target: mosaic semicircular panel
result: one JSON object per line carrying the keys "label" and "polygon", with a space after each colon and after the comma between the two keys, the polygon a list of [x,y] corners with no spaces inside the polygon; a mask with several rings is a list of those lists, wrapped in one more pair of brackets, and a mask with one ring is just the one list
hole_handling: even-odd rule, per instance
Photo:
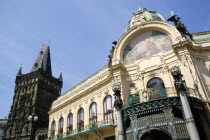
{"label": "mosaic semicircular panel", "polygon": [[170,37],[166,34],[162,32],[158,31],[149,31],[138,35],[132,39],[124,50],[123,55],[123,60],[125,65],[132,64],[137,60],[139,60],[145,57],[146,57],[162,52],[166,52],[172,49],[172,41]]}

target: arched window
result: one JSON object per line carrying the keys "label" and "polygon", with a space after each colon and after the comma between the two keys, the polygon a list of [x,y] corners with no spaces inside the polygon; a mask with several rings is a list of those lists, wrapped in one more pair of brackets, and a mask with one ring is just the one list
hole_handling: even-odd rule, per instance
{"label": "arched window", "polygon": [[157,77],[150,79],[147,84],[148,91],[149,93],[148,92],[149,96],[149,99],[153,99],[160,98],[168,96],[167,95],[164,83],[162,79]]}
{"label": "arched window", "polygon": [[12,127],[10,127],[7,131],[6,137],[9,137],[7,138],[11,137],[12,133]]}
{"label": "arched window", "polygon": [[97,104],[95,102],[91,104],[89,112],[90,122],[90,124],[95,124],[97,121]]}
{"label": "arched window", "polygon": [[39,135],[38,138],[38,140],[42,140],[41,135]]}
{"label": "arched window", "polygon": [[82,108],[80,108],[78,112],[78,116],[77,120],[78,126],[78,130],[80,131],[84,129],[84,109]]}
{"label": "arched window", "polygon": [[55,135],[56,123],[57,122],[53,121],[51,127],[51,137],[54,137]]}
{"label": "arched window", "polygon": [[147,88],[165,88],[165,86],[163,80],[160,78],[157,77],[150,79],[147,84]]}
{"label": "arched window", "polygon": [[73,129],[73,114],[71,112],[68,117],[68,121],[67,128],[68,126],[67,131],[72,131]]}
{"label": "arched window", "polygon": [[113,118],[113,111],[112,102],[112,98],[109,94],[109,96],[106,96],[105,100],[104,98],[104,119],[107,120],[112,120]]}
{"label": "arched window", "polygon": [[62,116],[59,121],[59,134],[62,134],[63,132],[63,128],[64,120]]}

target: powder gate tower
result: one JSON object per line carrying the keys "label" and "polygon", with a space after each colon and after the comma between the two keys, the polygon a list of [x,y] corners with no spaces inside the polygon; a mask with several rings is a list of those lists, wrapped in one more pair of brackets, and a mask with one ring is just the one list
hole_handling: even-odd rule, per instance
{"label": "powder gate tower", "polygon": [[[14,92],[15,92],[13,99],[13,103],[9,114],[7,126],[6,131],[6,135],[5,140],[35,140],[35,133],[40,130],[46,129],[47,131],[49,121],[48,112],[52,103],[60,94],[63,82],[61,73],[59,78],[54,78],[52,75],[51,65],[50,52],[49,45],[44,45],[41,49],[35,62],[32,68],[30,73],[26,74],[22,74],[21,69],[19,71],[16,77],[16,83]],[[45,139],[47,137],[42,135],[41,139]]]}

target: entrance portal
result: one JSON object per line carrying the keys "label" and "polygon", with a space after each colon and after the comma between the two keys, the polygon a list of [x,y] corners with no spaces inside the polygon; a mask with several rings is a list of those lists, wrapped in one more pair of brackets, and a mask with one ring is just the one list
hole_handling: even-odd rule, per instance
{"label": "entrance portal", "polygon": [[172,140],[172,138],[166,133],[160,130],[157,130],[153,129],[155,130],[150,130],[150,132],[147,131],[147,132],[143,134],[141,138],[138,140]]}

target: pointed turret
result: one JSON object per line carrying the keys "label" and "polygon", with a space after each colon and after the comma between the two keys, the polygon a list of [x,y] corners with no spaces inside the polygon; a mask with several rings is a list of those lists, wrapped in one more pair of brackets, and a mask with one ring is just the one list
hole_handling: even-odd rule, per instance
{"label": "pointed turret", "polygon": [[50,54],[50,50],[49,45],[46,45],[42,47],[40,52],[31,70],[31,72],[37,71],[37,70],[41,68],[42,69],[49,74],[52,75],[51,64]]}
{"label": "pointed turret", "polygon": [[[62,72],[63,71],[60,72],[59,81],[61,81],[61,88],[63,84]],[[61,96],[61,90],[60,88],[60,93],[59,93]]]}
{"label": "pointed turret", "polygon": [[62,72],[60,72],[59,80],[62,81],[63,81],[62,74]]}
{"label": "pointed turret", "polygon": [[17,76],[23,75],[22,74],[22,63],[17,74]]}

